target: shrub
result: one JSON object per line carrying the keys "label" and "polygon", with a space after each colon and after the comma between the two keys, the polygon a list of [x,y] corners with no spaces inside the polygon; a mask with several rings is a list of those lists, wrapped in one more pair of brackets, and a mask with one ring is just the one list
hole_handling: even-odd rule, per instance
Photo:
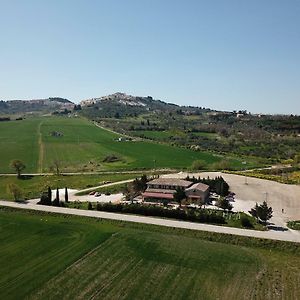
{"label": "shrub", "polygon": [[117,212],[124,213],[136,214],[148,216],[155,216],[189,221],[202,223],[225,224],[226,222],[223,216],[216,212],[211,212],[207,210],[203,209],[196,211],[189,209],[186,210],[178,209],[177,210],[167,209],[157,206],[148,206],[137,204],[132,204],[128,205],[107,203],[102,204],[98,203],[96,207],[97,210],[100,211]]}
{"label": "shrub", "polygon": [[192,164],[192,170],[200,170],[205,169],[206,165],[205,161],[201,160],[195,160]]}
{"label": "shrub", "polygon": [[247,216],[243,215],[240,220],[241,221],[241,225],[246,228],[253,228],[253,225],[251,221]]}

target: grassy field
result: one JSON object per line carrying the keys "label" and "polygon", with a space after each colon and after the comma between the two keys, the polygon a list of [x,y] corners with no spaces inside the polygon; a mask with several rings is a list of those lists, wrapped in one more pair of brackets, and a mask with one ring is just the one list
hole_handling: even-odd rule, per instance
{"label": "grassy field", "polygon": [[27,167],[27,171],[36,172],[39,154],[39,148],[38,141],[39,137],[38,130],[41,120],[36,118],[24,121],[20,121],[0,122],[0,172],[13,172],[9,167],[10,161],[14,159],[20,159],[25,162]]}
{"label": "grassy field", "polygon": [[[209,165],[220,161],[225,158],[206,152],[198,152],[178,147],[173,147],[169,145],[143,141],[117,141],[119,135],[97,127],[89,121],[79,118],[55,117],[43,117],[39,118],[29,118],[22,121],[0,122],[0,147],[1,151],[0,160],[0,172],[12,172],[9,166],[9,162],[13,159],[22,159],[27,166],[25,172],[50,172],[55,160],[59,162],[60,171],[88,171],[111,170],[145,169],[156,168],[189,168],[194,160],[203,160]],[[237,159],[230,159],[231,165],[236,168],[242,167],[241,160]],[[108,155],[114,155],[117,159],[113,162],[102,162]],[[51,136],[52,131],[62,134],[62,136]]]}
{"label": "grassy field", "polygon": [[300,267],[299,245],[295,244],[200,232],[161,227],[84,218],[14,210],[2,208],[0,212],[0,238],[2,247],[0,249],[0,299],[98,299],[299,299]]}
{"label": "grassy field", "polygon": [[16,177],[8,176],[0,176],[0,199],[10,200],[14,199],[8,189],[8,185],[12,183],[15,184],[21,188],[23,193],[23,197],[27,199],[37,198],[40,197],[42,191],[46,190],[48,186],[52,187],[53,189],[57,188],[62,188],[66,187],[74,189],[83,189],[95,186],[101,185],[105,181],[110,181],[114,182],[138,177],[143,174],[139,173],[129,174],[117,174],[95,175],[80,175],[56,176],[52,175],[44,176],[37,176],[27,177],[27,179],[17,179]]}

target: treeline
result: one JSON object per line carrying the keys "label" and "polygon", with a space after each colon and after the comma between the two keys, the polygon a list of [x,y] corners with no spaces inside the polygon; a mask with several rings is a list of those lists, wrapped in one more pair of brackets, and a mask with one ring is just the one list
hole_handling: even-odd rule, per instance
{"label": "treeline", "polygon": [[67,186],[65,189],[64,202],[60,200],[60,196],[58,187],[56,190],[56,195],[53,201],[52,200],[52,191],[50,187],[48,187],[47,191],[42,192],[40,200],[37,204],[49,206],[65,207],[65,203],[68,203],[68,191]]}
{"label": "treeline", "polygon": [[181,220],[201,223],[222,224],[226,223],[225,219],[220,213],[202,209],[196,211],[192,209],[188,209],[184,210],[180,209],[168,209],[157,206],[150,206],[135,204],[125,205],[121,204],[103,203],[104,204],[97,203],[95,207],[89,202],[89,208],[90,210],[95,208],[96,210],[101,211],[121,213],[135,214],[147,216],[155,216],[159,217],[176,219]]}
{"label": "treeline", "polygon": [[10,121],[11,119],[8,117],[0,117],[0,122]]}
{"label": "treeline", "polygon": [[203,178],[197,177],[199,178],[193,177],[195,176],[191,177],[187,176],[185,179],[194,183],[202,183],[207,185],[210,187],[210,191],[214,192],[224,197],[225,195],[226,197],[229,193],[229,186],[222,176],[219,176],[213,179],[209,178]]}

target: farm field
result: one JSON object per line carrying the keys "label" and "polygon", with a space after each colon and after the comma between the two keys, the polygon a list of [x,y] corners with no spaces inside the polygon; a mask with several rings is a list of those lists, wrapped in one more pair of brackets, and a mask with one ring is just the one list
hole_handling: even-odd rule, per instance
{"label": "farm field", "polygon": [[[206,162],[208,166],[214,163],[220,162],[224,157],[219,156],[206,152],[196,152],[188,149],[177,147],[173,147],[169,145],[143,141],[118,141],[119,135],[97,127],[89,121],[79,118],[55,117],[43,117],[39,118],[31,118],[21,121],[2,122],[0,125],[0,147],[1,151],[0,160],[0,172],[12,172],[9,166],[9,162],[14,159],[22,159],[27,166],[25,172],[48,172],[54,169],[54,162],[59,162],[60,171],[70,172],[77,171],[121,170],[136,169],[167,168],[189,168],[194,160],[202,160]],[[238,159],[228,159],[233,168],[242,168],[242,161]],[[114,160],[110,162],[104,162],[105,158],[114,156]]]}
{"label": "farm field", "polygon": [[14,159],[19,159],[25,162],[27,166],[26,171],[31,172],[36,172],[39,154],[39,144],[38,146],[39,135],[38,133],[39,125],[42,121],[38,118],[34,118],[23,121],[0,122],[0,172],[13,172],[9,167],[10,161]]}
{"label": "farm field", "polygon": [[153,226],[93,219],[71,216],[66,216],[0,208],[0,238],[3,245],[0,249],[0,299],[7,299],[91,299],[262,299],[299,299],[300,265],[299,245],[280,242],[263,241],[247,238]]}
{"label": "farm field", "polygon": [[58,176],[54,175],[36,176],[28,176],[23,179],[18,179],[12,176],[0,176],[0,199],[9,200],[13,200],[12,194],[8,190],[9,184],[14,184],[20,187],[22,191],[24,199],[31,199],[40,197],[42,191],[46,190],[49,185],[52,189],[59,188],[83,189],[95,186],[101,185],[105,181],[109,181],[113,182],[130,179],[133,179],[142,175],[141,173],[130,173],[128,174],[117,174],[83,175],[62,175]]}

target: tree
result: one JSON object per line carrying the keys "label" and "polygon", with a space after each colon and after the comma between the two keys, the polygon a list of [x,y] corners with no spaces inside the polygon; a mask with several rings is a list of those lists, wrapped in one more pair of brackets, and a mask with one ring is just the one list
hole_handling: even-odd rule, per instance
{"label": "tree", "polygon": [[51,205],[52,201],[52,191],[50,187],[49,185],[47,193],[48,194],[48,198],[47,205]]}
{"label": "tree", "polygon": [[250,214],[255,217],[258,219],[256,220],[260,220],[264,223],[265,223],[270,219],[272,218],[273,212],[272,207],[268,207],[266,200],[265,202],[264,200],[263,204],[259,205],[256,203],[255,207],[251,209]]}
{"label": "tree", "polygon": [[21,173],[26,167],[24,163],[20,160],[12,160],[10,164],[11,168],[15,169],[16,173],[17,173],[17,177],[19,178],[21,177]]}
{"label": "tree", "polygon": [[68,191],[66,186],[65,189],[65,202],[68,203]]}
{"label": "tree", "polygon": [[59,198],[59,190],[57,187],[56,192],[56,197],[53,201],[52,205],[55,206],[59,206],[60,199]]}
{"label": "tree", "polygon": [[224,210],[228,210],[228,211],[232,210],[233,207],[231,203],[226,198],[222,198],[222,196],[218,201],[217,206],[222,209]]}
{"label": "tree", "polygon": [[252,216],[256,218],[258,222],[258,213],[257,212],[259,208],[258,204],[256,203],[255,207],[250,210],[249,212]]}
{"label": "tree", "polygon": [[21,200],[23,193],[22,189],[17,185],[13,183],[11,183],[8,185],[8,189],[9,193],[11,193],[13,197],[16,202]]}
{"label": "tree", "polygon": [[174,193],[173,196],[174,200],[179,203],[180,207],[181,205],[182,200],[186,198],[186,196],[185,192],[183,188],[178,187]]}
{"label": "tree", "polygon": [[48,193],[47,192],[43,192],[41,195],[40,201],[36,204],[44,205],[48,205],[49,199]]}
{"label": "tree", "polygon": [[60,174],[60,162],[59,160],[55,160],[54,159],[53,164],[51,167],[52,170],[54,170],[55,174],[58,175]]}

